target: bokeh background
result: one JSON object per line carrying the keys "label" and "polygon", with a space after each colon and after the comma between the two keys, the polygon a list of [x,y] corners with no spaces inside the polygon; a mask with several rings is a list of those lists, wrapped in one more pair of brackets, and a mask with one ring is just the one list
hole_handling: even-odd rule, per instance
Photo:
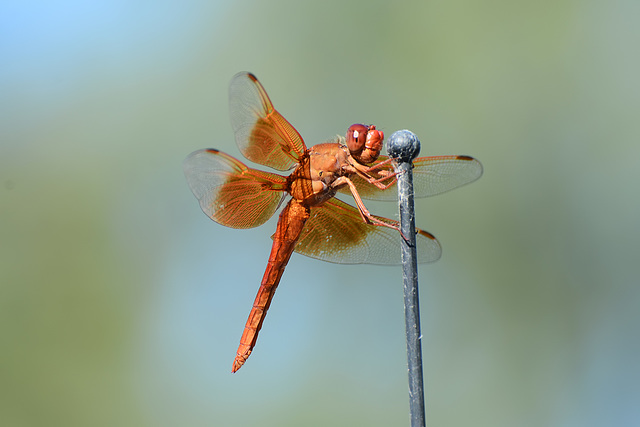
{"label": "bokeh background", "polygon": [[[266,264],[276,220],[253,230],[230,230],[203,216],[182,175],[181,160],[197,148],[214,147],[238,156],[228,118],[227,84],[236,71],[251,70],[261,79],[278,109],[296,126],[310,146],[343,132],[353,122],[375,123],[388,134],[406,127],[420,135],[423,155],[470,154],[482,160],[486,172],[480,181],[439,197],[417,201],[417,224],[438,236],[445,250],[440,262],[420,267],[427,418],[430,426],[627,426],[640,424],[640,225],[640,107],[639,2],[633,0],[516,2],[503,0],[430,2],[346,1],[70,1],[0,3],[0,418],[5,426],[374,426],[409,425],[401,273],[397,267],[335,265],[293,255],[252,357],[236,375],[229,372],[241,332]],[[396,204],[371,203],[372,212],[395,216]]]}

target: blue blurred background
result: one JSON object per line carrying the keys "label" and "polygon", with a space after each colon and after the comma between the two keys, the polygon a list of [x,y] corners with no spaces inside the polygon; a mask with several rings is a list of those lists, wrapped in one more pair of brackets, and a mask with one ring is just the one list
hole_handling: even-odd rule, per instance
{"label": "blue blurred background", "polygon": [[[0,417],[6,426],[298,426],[409,425],[401,277],[400,268],[335,265],[293,255],[252,356],[236,375],[229,370],[268,256],[275,220],[253,230],[231,230],[213,223],[201,212],[182,175],[181,161],[193,150],[212,146],[238,156],[228,118],[227,85],[236,71],[251,70],[262,80],[274,103],[312,145],[341,133],[353,122],[375,123],[388,134],[406,127],[420,135],[423,155],[469,154],[482,160],[486,174],[476,183],[435,198],[417,201],[418,225],[439,237],[445,251],[440,262],[420,267],[422,319],[428,425],[437,426],[627,426],[640,424],[640,291],[639,287],[640,59],[638,52],[640,3],[631,0],[514,2],[505,0],[432,2],[166,1],[70,1],[0,3]],[[370,203],[373,213],[395,216],[396,204]]]}

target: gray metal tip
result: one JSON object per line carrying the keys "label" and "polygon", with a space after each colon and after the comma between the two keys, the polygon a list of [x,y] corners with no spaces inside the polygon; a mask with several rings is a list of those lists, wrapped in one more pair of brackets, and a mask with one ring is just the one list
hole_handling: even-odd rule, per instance
{"label": "gray metal tip", "polygon": [[417,157],[420,151],[420,142],[417,136],[412,132],[408,130],[400,130],[395,132],[394,132],[388,140],[387,145],[387,150],[390,156],[397,159],[402,162],[410,162]]}

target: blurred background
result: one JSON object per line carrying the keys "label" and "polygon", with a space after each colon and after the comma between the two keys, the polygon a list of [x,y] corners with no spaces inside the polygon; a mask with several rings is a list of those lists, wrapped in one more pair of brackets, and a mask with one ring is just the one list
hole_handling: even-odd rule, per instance
{"label": "blurred background", "polygon": [[[342,133],[353,122],[374,123],[387,134],[408,127],[421,137],[422,155],[467,154],[482,160],[486,172],[478,182],[446,194],[417,202],[417,224],[440,239],[444,257],[437,263],[420,267],[422,325],[427,417],[429,426],[624,426],[640,424],[640,325],[639,250],[640,110],[639,3],[633,0],[512,2],[507,0],[430,2],[344,1],[175,1],[70,1],[0,3],[0,418],[5,426],[384,426],[409,424],[401,273],[399,267],[333,265],[293,254],[251,359],[236,375],[230,372],[237,345],[267,261],[276,219],[252,230],[230,230],[207,219],[187,187],[180,162],[193,150],[213,146],[240,158],[229,123],[227,89],[233,74],[248,69],[260,78],[278,109],[312,145]],[[395,203],[367,203],[374,213],[394,217]]]}

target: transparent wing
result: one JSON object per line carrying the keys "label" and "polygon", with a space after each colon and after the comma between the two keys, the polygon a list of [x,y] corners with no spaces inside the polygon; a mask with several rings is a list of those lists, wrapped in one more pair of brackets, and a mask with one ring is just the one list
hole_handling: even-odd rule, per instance
{"label": "transparent wing", "polygon": [[235,75],[230,83],[229,92],[230,115],[231,123],[239,149],[246,158],[254,162],[279,170],[286,170],[291,168],[303,154],[306,148],[302,138],[295,128],[274,108],[264,88],[252,73],[243,72]]}
{"label": "transparent wing", "polygon": [[268,220],[275,212],[286,193],[286,178],[282,176],[249,168],[236,159],[224,153],[214,149],[206,149],[193,152],[184,160],[183,167],[188,184],[193,193],[199,201],[201,207],[205,214],[215,221],[223,225],[234,228],[249,228],[259,226]]}
{"label": "transparent wing", "polygon": [[[423,157],[415,159],[413,163],[414,187],[415,197],[427,197],[440,194],[462,186],[477,180],[481,176],[483,171],[482,164],[477,160],[469,156],[453,155],[449,156],[441,156]],[[381,190],[357,175],[351,177],[361,197],[365,199],[389,201],[397,199],[397,188],[395,183],[385,190]],[[379,169],[393,172],[393,164],[388,164]],[[388,156],[381,156],[373,165],[380,163],[388,159]],[[350,193],[348,187],[339,190],[346,194]]]}
{"label": "transparent wing", "polygon": [[[330,262],[345,264],[358,264],[363,263],[372,264],[395,265],[401,263],[400,248],[402,237],[398,231],[385,227],[371,225],[364,222],[356,208],[335,198],[322,205],[311,209],[311,216],[305,226],[294,250],[299,253],[314,258]],[[441,248],[436,238],[426,231],[419,230],[416,236],[418,263],[434,262],[441,257]],[[376,218],[387,223],[397,225],[398,221],[376,216]]]}

